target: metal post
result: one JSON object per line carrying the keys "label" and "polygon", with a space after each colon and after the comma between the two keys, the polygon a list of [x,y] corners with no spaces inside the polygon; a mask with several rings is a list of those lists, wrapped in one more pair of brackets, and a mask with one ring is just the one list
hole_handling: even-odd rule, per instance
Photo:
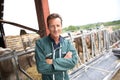
{"label": "metal post", "polygon": [[[72,33],[68,33],[69,36],[72,43],[74,40],[74,39],[71,34]],[[79,55],[78,56],[79,52],[78,50],[78,55],[77,53],[79,63],[82,64],[82,62]],[[80,39],[80,38],[79,37],[79,39]],[[81,45],[80,44],[80,46],[81,46]]]}
{"label": "metal post", "polygon": [[12,61],[13,65],[16,75],[16,80],[20,80],[18,72],[18,69],[26,76],[31,80],[33,80],[28,73],[25,72],[20,66],[18,62],[18,57],[16,53],[15,52],[15,51],[12,53],[13,55]]}
{"label": "metal post", "polygon": [[91,35],[91,40],[92,52],[92,56],[93,58],[96,54],[96,47],[95,43],[94,32],[93,32],[89,35]]}
{"label": "metal post", "polygon": [[101,39],[102,41],[101,36],[101,30],[98,30],[97,34],[98,40],[98,46],[99,54],[100,54],[102,50],[102,47],[101,44],[102,46]]}
{"label": "metal post", "polygon": [[17,67],[18,62],[16,61],[18,58],[16,54],[15,55],[15,51],[13,51],[12,54],[14,57],[12,58],[12,62],[16,76],[16,80],[19,80],[19,77]]}
{"label": "metal post", "polygon": [[88,57],[88,52],[86,42],[84,33],[81,38],[82,38],[82,42],[83,52],[83,61],[85,64],[86,60],[87,62],[89,58]]}

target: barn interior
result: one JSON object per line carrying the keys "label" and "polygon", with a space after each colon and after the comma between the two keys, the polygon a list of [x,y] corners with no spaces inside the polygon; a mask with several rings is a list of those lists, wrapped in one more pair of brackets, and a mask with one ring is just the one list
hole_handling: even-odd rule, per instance
{"label": "barn interior", "polygon": [[[4,1],[6,0],[0,0],[0,80],[24,80],[28,79],[33,80],[38,80],[42,79],[40,77],[41,75],[37,73],[37,71],[35,65],[34,55],[35,41],[38,39],[48,35],[49,33],[46,22],[46,19],[47,17],[50,13],[48,0],[34,0],[38,24],[38,30],[21,24],[10,21],[7,21],[3,19],[4,13]],[[68,34],[68,36],[64,38],[66,38],[72,41],[73,41],[74,44],[78,52],[78,57],[80,58],[78,63],[75,67],[75,68],[69,71],[68,71],[70,76],[70,80],[110,80],[115,76],[117,72],[120,72],[119,70],[120,68],[120,57],[119,59],[120,53],[120,40],[119,33],[120,35],[120,30],[113,32],[112,33],[107,30],[109,29],[95,29],[95,30],[88,32],[80,32],[80,35]],[[4,28],[4,24],[8,24],[24,29],[20,31],[20,35],[14,36],[6,36],[5,33]],[[29,30],[34,32],[37,34],[27,34],[25,30]],[[23,62],[24,60],[24,64]]]}

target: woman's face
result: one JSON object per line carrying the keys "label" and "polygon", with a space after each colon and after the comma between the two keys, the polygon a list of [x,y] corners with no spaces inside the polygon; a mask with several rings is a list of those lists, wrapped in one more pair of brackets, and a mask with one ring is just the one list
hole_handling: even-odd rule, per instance
{"label": "woman's face", "polygon": [[49,25],[48,28],[50,32],[52,38],[59,38],[60,35],[62,31],[62,27],[61,20],[59,18],[56,18],[49,20],[49,23],[48,21]]}

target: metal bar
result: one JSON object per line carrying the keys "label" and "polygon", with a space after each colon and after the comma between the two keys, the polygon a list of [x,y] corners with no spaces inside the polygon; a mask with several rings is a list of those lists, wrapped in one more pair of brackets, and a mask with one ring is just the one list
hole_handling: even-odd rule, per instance
{"label": "metal bar", "polygon": [[96,47],[95,42],[94,33],[91,33],[90,37],[91,35],[91,44],[92,52],[92,56],[93,58],[96,54],[95,50],[96,52]]}
{"label": "metal bar", "polygon": [[13,25],[17,27],[23,28],[34,32],[38,33],[38,30],[25,26],[17,23],[4,20],[0,19],[0,22],[8,24]]}
{"label": "metal bar", "polygon": [[17,65],[18,67],[21,72],[31,80],[35,80],[31,77],[30,76],[24,69],[23,70],[19,64],[18,63]]}
{"label": "metal bar", "polygon": [[26,76],[31,80],[33,80],[31,76],[30,78],[30,75],[21,68],[18,61],[18,57],[16,53],[15,54],[15,50],[13,53],[13,57],[14,61],[13,62],[16,75],[17,80],[20,80],[18,73],[17,67],[25,76]]}
{"label": "metal bar", "polygon": [[98,42],[98,47],[99,55],[101,53],[102,49],[102,33],[101,35],[102,31],[98,30],[97,34]]}
{"label": "metal bar", "polygon": [[[2,55],[0,55],[0,61],[3,61],[9,59],[14,58],[13,53],[12,52],[14,51],[9,51],[11,52],[8,52]],[[26,49],[26,51],[15,52],[16,56],[20,56],[24,55],[29,54],[32,52],[34,52],[34,48],[30,48],[32,49]]]}
{"label": "metal bar", "polygon": [[83,52],[83,61],[84,63],[89,60],[88,53],[89,55],[86,42],[84,33],[83,36],[80,38],[82,38],[82,42]]}
{"label": "metal bar", "polygon": [[16,80],[19,80],[19,76],[17,68],[18,61],[17,63],[16,59],[18,59],[18,58],[15,53],[15,51],[13,51],[12,54],[13,55],[12,62],[15,74],[16,74]]}

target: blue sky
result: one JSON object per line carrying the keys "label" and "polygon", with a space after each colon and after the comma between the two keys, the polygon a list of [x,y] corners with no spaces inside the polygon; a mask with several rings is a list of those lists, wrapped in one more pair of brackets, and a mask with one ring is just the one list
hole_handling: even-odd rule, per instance
{"label": "blue sky", "polygon": [[[48,0],[49,4],[50,13],[58,13],[62,16],[63,20],[63,27],[66,27],[70,25],[80,25],[92,23],[101,22],[117,20],[120,20],[120,0]],[[34,0],[5,0],[4,3],[4,15],[3,19],[6,20],[22,24],[33,28],[38,29],[38,26],[36,14],[34,2]],[[5,31],[6,35],[19,35],[20,29],[21,28],[17,28],[10,25],[4,24]]]}

